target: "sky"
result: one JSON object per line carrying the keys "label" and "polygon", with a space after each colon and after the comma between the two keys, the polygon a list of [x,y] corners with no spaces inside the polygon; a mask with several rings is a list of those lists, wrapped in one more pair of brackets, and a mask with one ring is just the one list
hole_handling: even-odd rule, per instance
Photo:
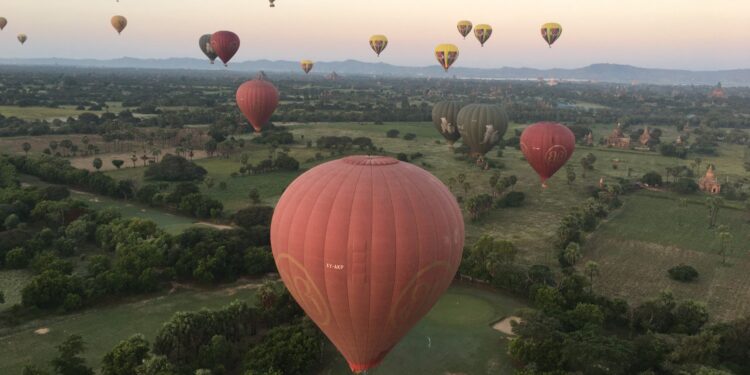
{"label": "sky", "polygon": [[[276,0],[276,8],[269,8],[267,0],[119,0],[9,0],[0,0],[0,16],[8,18],[8,24],[0,34],[0,58],[60,57],[109,59],[126,56],[144,58],[203,57],[196,42],[200,35],[220,30],[232,30],[240,36],[242,45],[234,59],[239,61],[260,59],[333,61],[346,59],[414,66],[436,65],[432,50],[439,43],[454,43],[460,48],[460,56],[454,67],[495,67],[574,68],[596,63],[619,63],[645,67],[702,70],[750,68],[750,49],[747,42],[747,18],[750,13],[750,0],[740,0]],[[472,35],[463,40],[456,30],[456,22],[463,19],[492,25],[495,32],[483,48]],[[550,50],[542,39],[539,29],[544,22],[557,22],[563,25],[563,35]],[[379,59],[370,49],[367,41],[372,34],[386,34],[390,45]],[[109,20],[114,14],[128,17],[128,26],[120,37],[112,28]],[[17,33],[26,33],[29,39],[23,47],[16,40]]]}

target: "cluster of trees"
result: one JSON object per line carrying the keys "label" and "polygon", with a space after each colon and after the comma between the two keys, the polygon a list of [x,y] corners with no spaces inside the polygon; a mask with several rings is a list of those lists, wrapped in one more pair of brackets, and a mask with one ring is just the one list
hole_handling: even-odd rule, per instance
{"label": "cluster of trees", "polygon": [[[521,192],[512,191],[518,180],[515,175],[506,176],[502,176],[501,173],[496,171],[489,177],[489,193],[482,193],[466,198],[458,197],[459,202],[463,203],[470,215],[472,220],[475,221],[480,219],[494,208],[503,208],[520,207],[525,199],[525,194]],[[472,188],[472,184],[466,180],[466,175],[462,173],[454,177],[448,178],[448,187],[452,190],[456,188],[462,189],[466,196]]]}
{"label": "cluster of trees", "polygon": [[172,181],[198,181],[203,180],[207,172],[204,168],[180,156],[166,154],[160,161],[149,166],[144,173],[144,177],[149,180]]}
{"label": "cluster of trees", "polygon": [[378,149],[369,137],[359,137],[353,138],[346,136],[320,136],[315,142],[316,147],[320,149],[343,151],[350,150],[355,146],[360,150],[374,151]]}

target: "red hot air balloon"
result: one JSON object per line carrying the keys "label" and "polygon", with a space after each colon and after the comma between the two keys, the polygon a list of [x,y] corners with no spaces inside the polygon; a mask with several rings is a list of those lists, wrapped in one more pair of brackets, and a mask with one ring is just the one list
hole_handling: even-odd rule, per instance
{"label": "red hot air balloon", "polygon": [[227,64],[236,53],[240,46],[240,39],[236,34],[230,31],[219,31],[212,34],[210,42],[211,47],[226,66]]}
{"label": "red hot air balloon", "polygon": [[564,165],[574,152],[575,148],[575,137],[571,130],[567,127],[558,123],[550,122],[542,122],[533,124],[525,129],[522,134],[520,140],[521,149],[528,162],[539,175],[541,179],[543,187],[547,188],[546,181],[552,176]]}
{"label": "red hot air balloon", "polygon": [[271,222],[271,241],[274,259],[283,281],[294,298],[346,358],[352,371],[359,373],[377,366],[405,334],[430,310],[450,284],[460,263],[464,238],[464,222],[457,201],[446,186],[428,172],[411,164],[380,156],[352,156],[322,164],[306,172],[290,184],[278,202]]}
{"label": "red hot air balloon", "polygon": [[267,123],[278,105],[279,101],[279,93],[276,87],[268,81],[261,79],[255,79],[244,83],[238,88],[236,95],[236,101],[239,108],[255,130],[259,133],[263,126]]}

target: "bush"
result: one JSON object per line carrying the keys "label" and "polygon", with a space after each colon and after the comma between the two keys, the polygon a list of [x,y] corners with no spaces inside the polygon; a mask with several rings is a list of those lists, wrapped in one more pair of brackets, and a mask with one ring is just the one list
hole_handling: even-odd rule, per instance
{"label": "bush", "polygon": [[412,133],[408,133],[403,136],[404,141],[405,140],[414,140],[416,138],[416,134]]}
{"label": "bush", "polygon": [[250,230],[254,227],[259,225],[264,226],[270,226],[271,219],[273,215],[274,208],[270,206],[253,206],[237,211],[233,217],[233,222],[237,225],[247,230]]}
{"label": "bush", "polygon": [[523,203],[525,199],[525,194],[522,192],[511,191],[503,197],[494,203],[495,208],[520,207]]}
{"label": "bush", "polygon": [[682,282],[690,282],[698,278],[699,274],[697,270],[693,267],[688,265],[681,264],[672,268],[668,270],[669,277],[674,280]]}
{"label": "bush", "polygon": [[386,132],[386,136],[389,138],[396,138],[399,136],[400,132],[399,130],[395,129],[391,129]]}
{"label": "bush", "polygon": [[146,179],[169,181],[185,181],[202,180],[207,173],[204,168],[180,156],[166,154],[159,163],[150,165],[144,174]]}
{"label": "bush", "polygon": [[403,153],[398,153],[396,158],[400,161],[407,162],[409,161],[408,156],[407,154]]}
{"label": "bush", "polygon": [[687,178],[680,178],[677,182],[672,185],[672,189],[676,192],[682,194],[691,194],[696,192],[699,190],[699,186],[697,184],[693,179]]}
{"label": "bush", "polygon": [[650,186],[662,186],[663,182],[662,176],[658,173],[653,171],[647,173],[643,175],[640,181],[644,184]]}

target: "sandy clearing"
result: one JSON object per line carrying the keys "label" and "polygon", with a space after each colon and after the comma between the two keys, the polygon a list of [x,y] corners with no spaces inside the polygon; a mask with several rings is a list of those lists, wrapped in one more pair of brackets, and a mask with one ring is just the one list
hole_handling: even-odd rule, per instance
{"label": "sandy clearing", "polygon": [[235,227],[227,225],[213,224],[214,223],[204,222],[198,222],[197,224],[211,227],[216,229],[223,230],[228,230],[235,229]]}
{"label": "sandy clearing", "polygon": [[48,328],[42,328],[35,330],[34,333],[40,335],[44,335],[50,332],[50,329]]}
{"label": "sandy clearing", "polygon": [[499,321],[492,326],[494,329],[505,334],[510,336],[514,336],[512,329],[511,322],[521,323],[521,318],[516,316],[509,316]]}

